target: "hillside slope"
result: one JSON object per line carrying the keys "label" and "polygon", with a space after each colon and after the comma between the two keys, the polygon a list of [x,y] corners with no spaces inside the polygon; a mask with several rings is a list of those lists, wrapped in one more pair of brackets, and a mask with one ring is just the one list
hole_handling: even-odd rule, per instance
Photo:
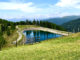
{"label": "hillside slope", "polygon": [[70,21],[66,23],[62,24],[63,27],[72,32],[80,32],[80,18],[72,21]]}
{"label": "hillside slope", "polygon": [[46,41],[40,42],[42,43],[37,43],[33,45],[28,45],[22,46],[15,48],[17,47],[11,48],[7,50],[0,51],[0,60],[79,60],[80,58],[80,33],[75,33],[77,34],[74,34],[70,36],[57,38],[55,39],[51,39]]}
{"label": "hillside slope", "polygon": [[[15,22],[8,21],[4,19],[1,19],[0,17],[0,33],[2,37],[3,35],[3,37],[6,42],[6,45],[5,43],[3,47],[10,47],[15,46],[11,43],[18,38],[17,28],[16,30],[14,23]],[[3,39],[0,39],[0,44],[2,43],[1,40]],[[15,29],[14,30],[14,28],[15,28]],[[8,36],[8,34],[9,34],[9,35]],[[0,46],[1,46],[2,45],[0,45]]]}
{"label": "hillside slope", "polygon": [[46,21],[54,23],[60,25],[67,22],[80,18],[80,16],[64,16],[66,17],[55,18],[45,19]]}

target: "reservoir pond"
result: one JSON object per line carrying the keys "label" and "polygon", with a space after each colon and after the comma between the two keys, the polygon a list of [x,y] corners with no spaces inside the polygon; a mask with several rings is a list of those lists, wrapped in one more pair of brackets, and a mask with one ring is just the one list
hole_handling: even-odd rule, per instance
{"label": "reservoir pond", "polygon": [[44,31],[32,30],[28,30],[30,31],[24,31],[23,34],[24,34],[26,38],[26,42],[24,43],[32,43],[39,42],[50,39],[55,38],[61,37],[62,35],[57,34]]}

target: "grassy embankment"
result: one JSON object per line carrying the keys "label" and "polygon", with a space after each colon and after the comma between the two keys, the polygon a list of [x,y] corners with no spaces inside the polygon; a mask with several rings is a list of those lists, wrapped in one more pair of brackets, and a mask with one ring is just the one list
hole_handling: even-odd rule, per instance
{"label": "grassy embankment", "polygon": [[[41,26],[29,25],[19,25],[20,31],[21,31],[28,28],[39,28]],[[69,34],[67,33],[71,34],[71,32],[62,31],[54,29],[53,30],[57,32],[64,33]],[[44,26],[43,28],[45,28]]]}
{"label": "grassy embankment", "polygon": [[41,26],[29,25],[18,25],[18,26],[21,32],[23,29],[32,28],[37,28]]}
{"label": "grassy embankment", "polygon": [[11,48],[7,50],[0,51],[0,60],[79,60],[80,58],[80,33],[75,33],[77,34],[73,34],[69,36],[64,36],[59,38],[51,39],[44,41],[40,43],[37,43],[33,45],[28,45],[20,46],[16,48],[16,47]]}
{"label": "grassy embankment", "polygon": [[[18,37],[17,29],[13,31],[10,32],[12,34],[9,37],[6,32],[3,33],[3,36],[6,41],[6,45],[4,46],[4,49],[5,47],[11,47],[15,45],[11,43],[16,40]],[[1,28],[0,29],[1,30]],[[0,26],[1,27],[1,26]]]}
{"label": "grassy embankment", "polygon": [[11,47],[15,45],[12,43],[12,42],[16,40],[17,40],[18,36],[17,30],[14,31],[10,33],[12,34],[10,36],[6,36],[8,35],[6,34],[3,35],[5,39],[7,42],[5,46],[6,47]]}

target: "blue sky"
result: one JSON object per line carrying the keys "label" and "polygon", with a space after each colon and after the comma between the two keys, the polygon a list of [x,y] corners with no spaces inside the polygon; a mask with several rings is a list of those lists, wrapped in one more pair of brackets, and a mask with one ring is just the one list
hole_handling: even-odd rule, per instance
{"label": "blue sky", "polygon": [[80,0],[0,0],[0,18],[8,19],[17,18],[21,18],[34,19],[38,19],[51,18],[60,17],[74,15],[80,15]]}

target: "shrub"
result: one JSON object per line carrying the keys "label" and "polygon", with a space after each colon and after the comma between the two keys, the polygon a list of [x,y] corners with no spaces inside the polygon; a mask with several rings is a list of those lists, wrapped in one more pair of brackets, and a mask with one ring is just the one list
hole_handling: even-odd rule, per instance
{"label": "shrub", "polygon": [[4,46],[6,42],[2,35],[0,33],[0,50],[1,50],[3,46]]}

